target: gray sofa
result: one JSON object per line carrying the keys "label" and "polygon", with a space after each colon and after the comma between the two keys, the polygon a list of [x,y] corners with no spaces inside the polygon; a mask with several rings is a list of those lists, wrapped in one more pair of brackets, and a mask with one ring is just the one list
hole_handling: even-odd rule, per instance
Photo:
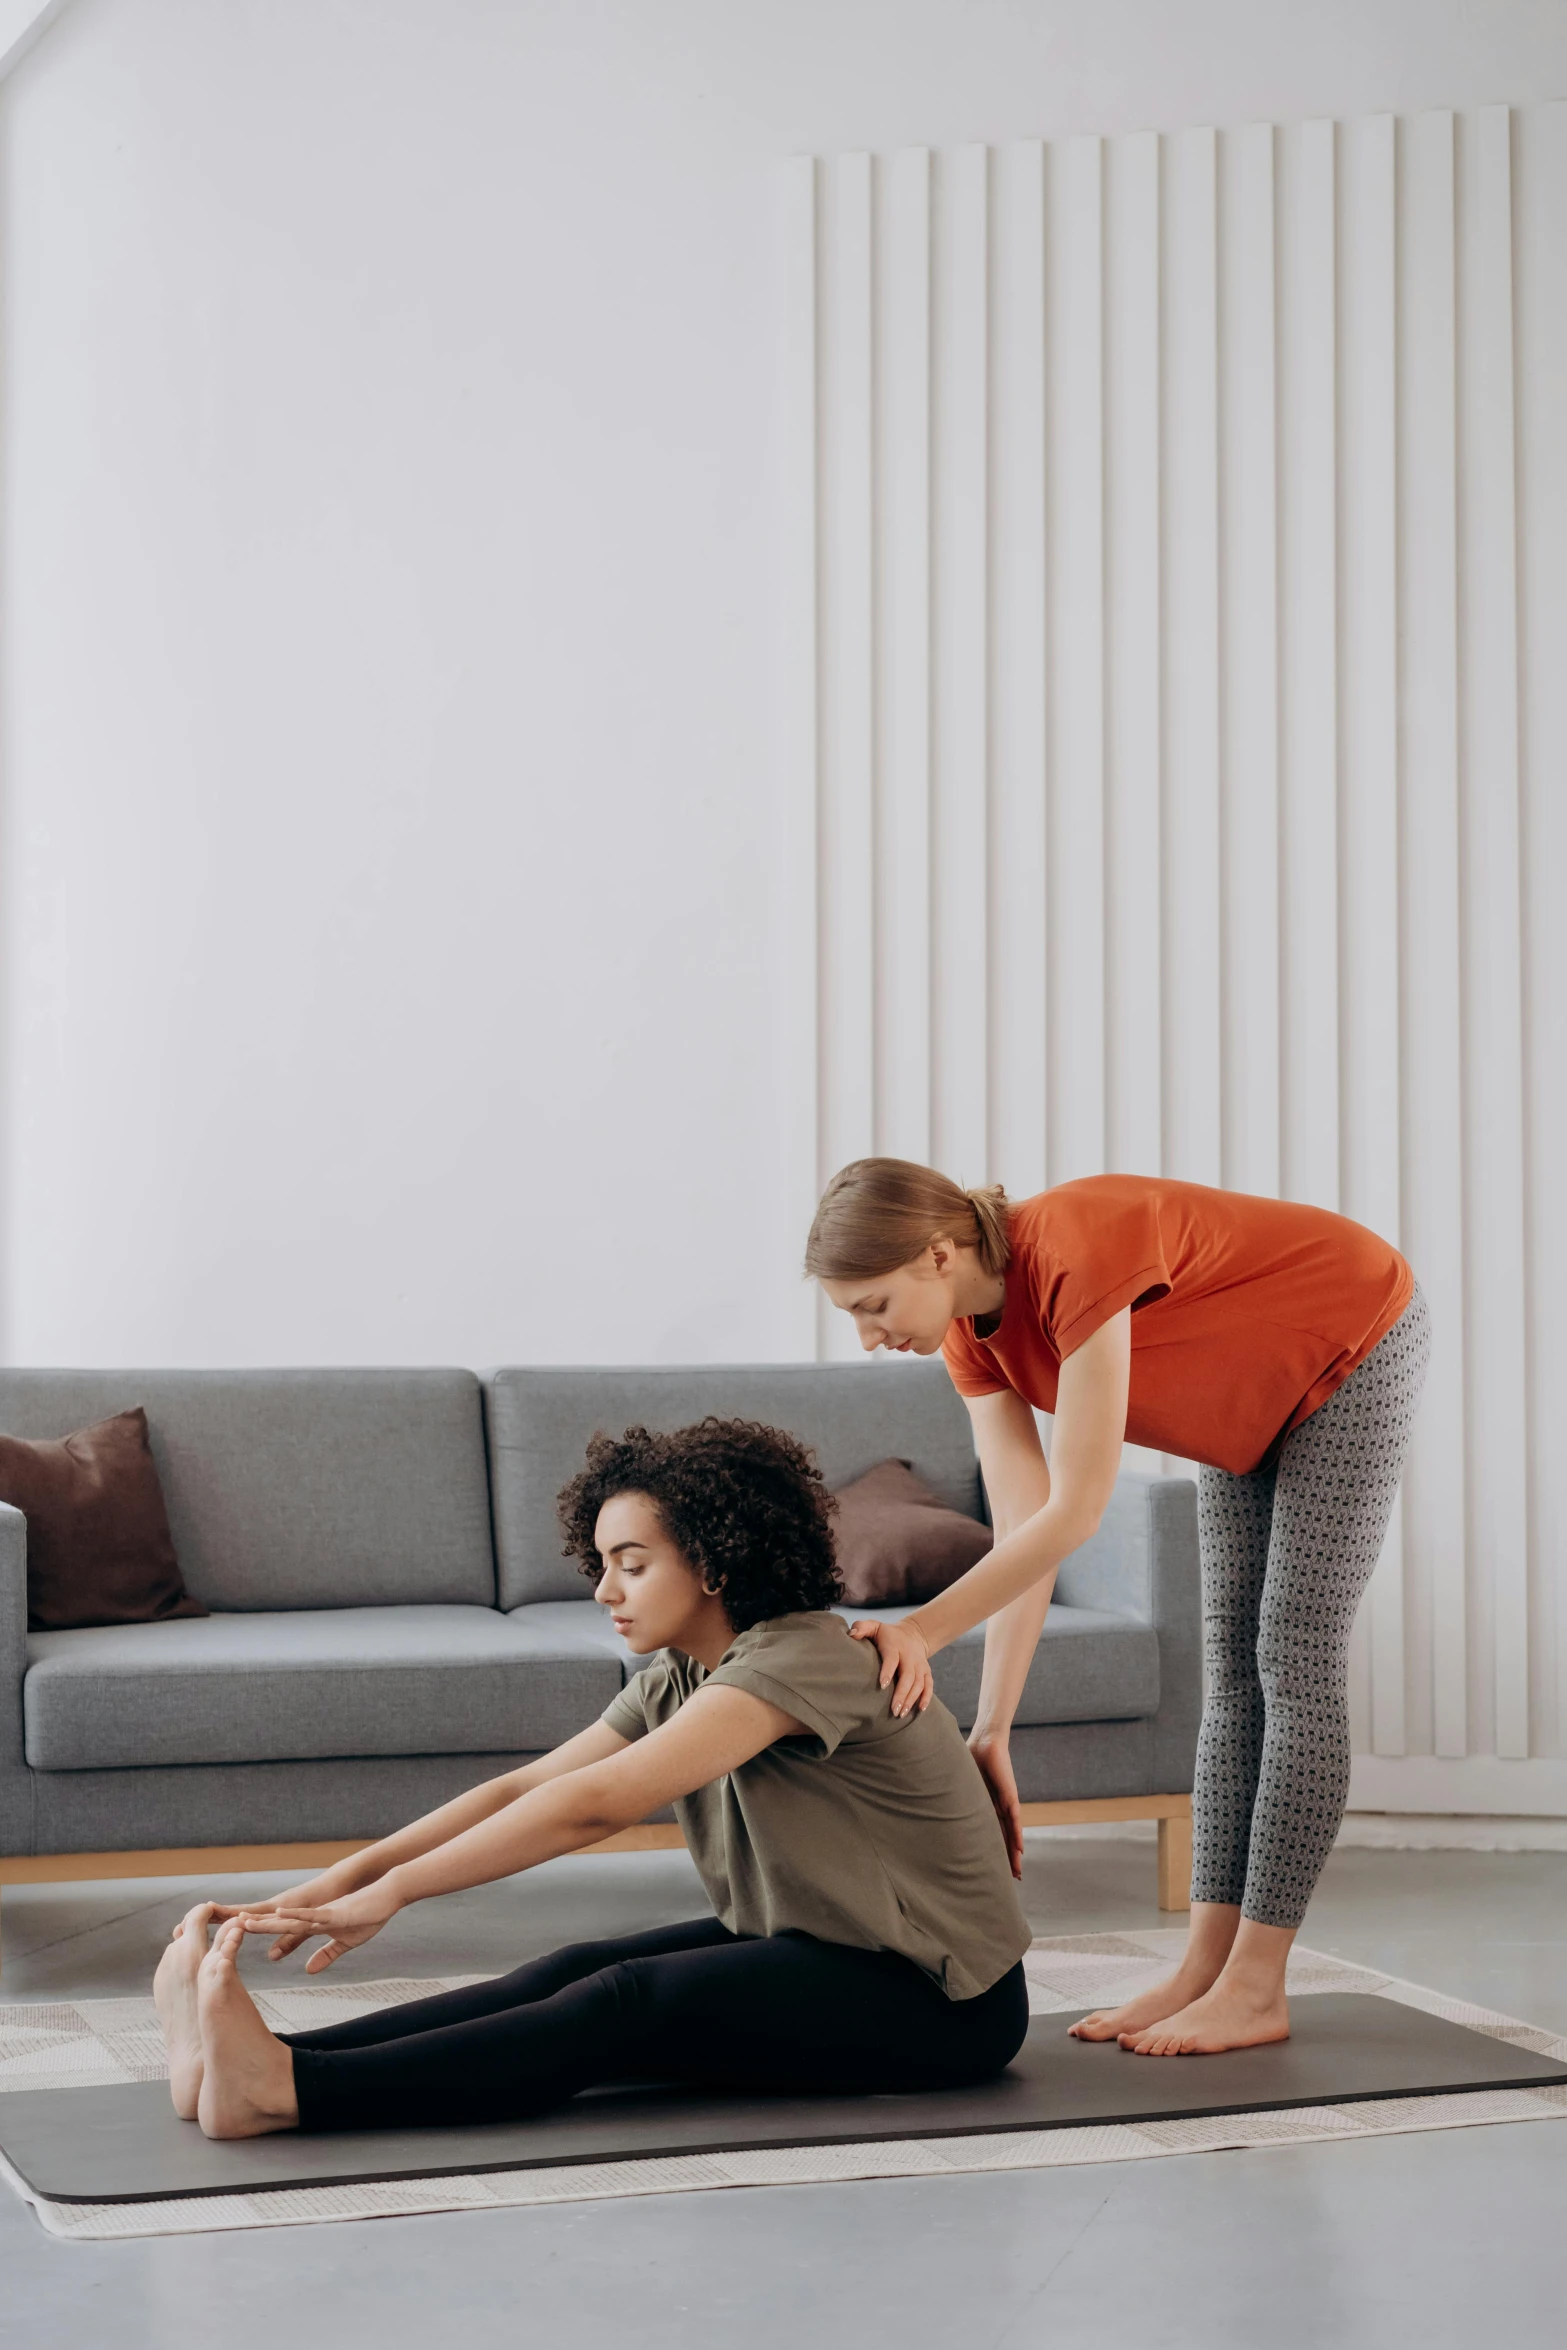
{"label": "gray sofa", "polygon": [[[833,1486],[889,1456],[903,1457],[956,1508],[984,1514],[966,1415],[938,1363],[884,1365],[502,1370],[483,1382],[464,1370],[0,1371],[0,1429],[33,1439],[59,1436],[135,1404],[145,1405],[182,1571],[211,1616],[160,1624],[29,1634],[26,1619],[24,1519],[0,1504],[0,1882],[45,1872],[41,1856],[91,1855],[97,1874],[136,1854],[375,1837],[483,1777],[550,1747],[595,1717],[637,1668],[561,1548],[553,1501],[595,1428],[680,1425],[713,1410],[770,1420],[813,1444]],[[1185,1481],[1123,1477],[1097,1536],[1065,1564],[1018,1713],[1013,1752],[1025,1801],[1175,1797],[1190,1789],[1200,1700],[1199,1609],[1194,1488]],[[936,1660],[937,1689],[966,1726],[975,1711],[983,1637],[977,1631]]]}

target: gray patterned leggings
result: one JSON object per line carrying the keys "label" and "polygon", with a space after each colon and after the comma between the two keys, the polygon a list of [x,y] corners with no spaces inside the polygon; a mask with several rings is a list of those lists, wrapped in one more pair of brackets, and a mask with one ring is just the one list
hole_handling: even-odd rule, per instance
{"label": "gray patterned leggings", "polygon": [[1380,1553],[1428,1363],[1430,1332],[1427,1305],[1418,1286],[1402,1316],[1338,1390],[1286,1438],[1274,1464],[1241,1476],[1204,1465],[1198,1478],[1206,1688],[1193,1798],[1193,1901],[1240,1905],[1246,1918],[1271,1926],[1298,1927],[1341,1823],[1351,1775],[1347,1687],[1348,1642],[1355,1611]]}

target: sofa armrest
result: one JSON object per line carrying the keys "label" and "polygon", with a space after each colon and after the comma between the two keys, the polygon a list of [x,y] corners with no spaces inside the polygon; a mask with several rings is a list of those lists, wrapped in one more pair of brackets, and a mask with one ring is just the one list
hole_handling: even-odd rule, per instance
{"label": "sofa armrest", "polygon": [[24,1755],[23,1686],[27,1661],[26,1520],[20,1510],[0,1502],[0,1855],[13,1856],[30,1853],[33,1845],[33,1780]]}
{"label": "sofa armrest", "polygon": [[1160,1649],[1160,1707],[1152,1723],[1156,1792],[1183,1792],[1191,1788],[1202,1702],[1201,1593],[1195,1481],[1130,1473],[1120,1477],[1096,1534],[1061,1565],[1055,1593],[1062,1602],[1127,1615],[1155,1627]]}

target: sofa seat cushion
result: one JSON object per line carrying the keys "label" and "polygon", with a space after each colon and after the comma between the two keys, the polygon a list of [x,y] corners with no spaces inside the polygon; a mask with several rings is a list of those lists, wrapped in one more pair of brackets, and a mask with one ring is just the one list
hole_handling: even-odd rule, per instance
{"label": "sofa seat cushion", "polygon": [[580,1645],[616,1662],[625,1675],[636,1673],[651,1659],[633,1652],[615,1628],[607,1611],[591,1598],[530,1602],[508,1612],[505,1619],[535,1651],[561,1641],[574,1649]]}
{"label": "sofa seat cushion", "polygon": [[26,1757],[35,1769],[56,1771],[368,1756],[536,1751],[553,1747],[599,1716],[623,1684],[623,1666],[601,1612],[589,1601],[582,1615],[554,1608],[549,1625],[472,1605],[416,1605],[217,1615],[204,1619],[31,1634],[23,1693]]}
{"label": "sofa seat cushion", "polygon": [[[1018,1727],[1145,1718],[1157,1712],[1161,1693],[1158,1637],[1152,1626],[1130,1617],[1054,1602],[1049,1609],[1014,1718]],[[933,1661],[935,1692],[967,1730],[977,1714],[986,1627],[981,1624],[940,1652]],[[852,1622],[872,1611],[881,1621],[896,1622],[914,1611],[911,1607],[887,1606],[871,1611],[843,1606],[836,1611]]]}

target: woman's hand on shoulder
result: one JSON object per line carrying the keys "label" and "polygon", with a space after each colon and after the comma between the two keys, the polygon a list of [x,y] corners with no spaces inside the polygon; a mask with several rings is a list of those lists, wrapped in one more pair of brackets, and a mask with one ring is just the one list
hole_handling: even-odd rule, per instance
{"label": "woman's hand on shoulder", "polygon": [[891,1710],[894,1717],[904,1717],[913,1710],[925,1711],[933,1693],[933,1679],[928,1648],[921,1633],[910,1622],[886,1623],[876,1619],[858,1619],[851,1628],[852,1638],[873,1641],[882,1660],[878,1686],[885,1689],[891,1682],[893,1690]]}

